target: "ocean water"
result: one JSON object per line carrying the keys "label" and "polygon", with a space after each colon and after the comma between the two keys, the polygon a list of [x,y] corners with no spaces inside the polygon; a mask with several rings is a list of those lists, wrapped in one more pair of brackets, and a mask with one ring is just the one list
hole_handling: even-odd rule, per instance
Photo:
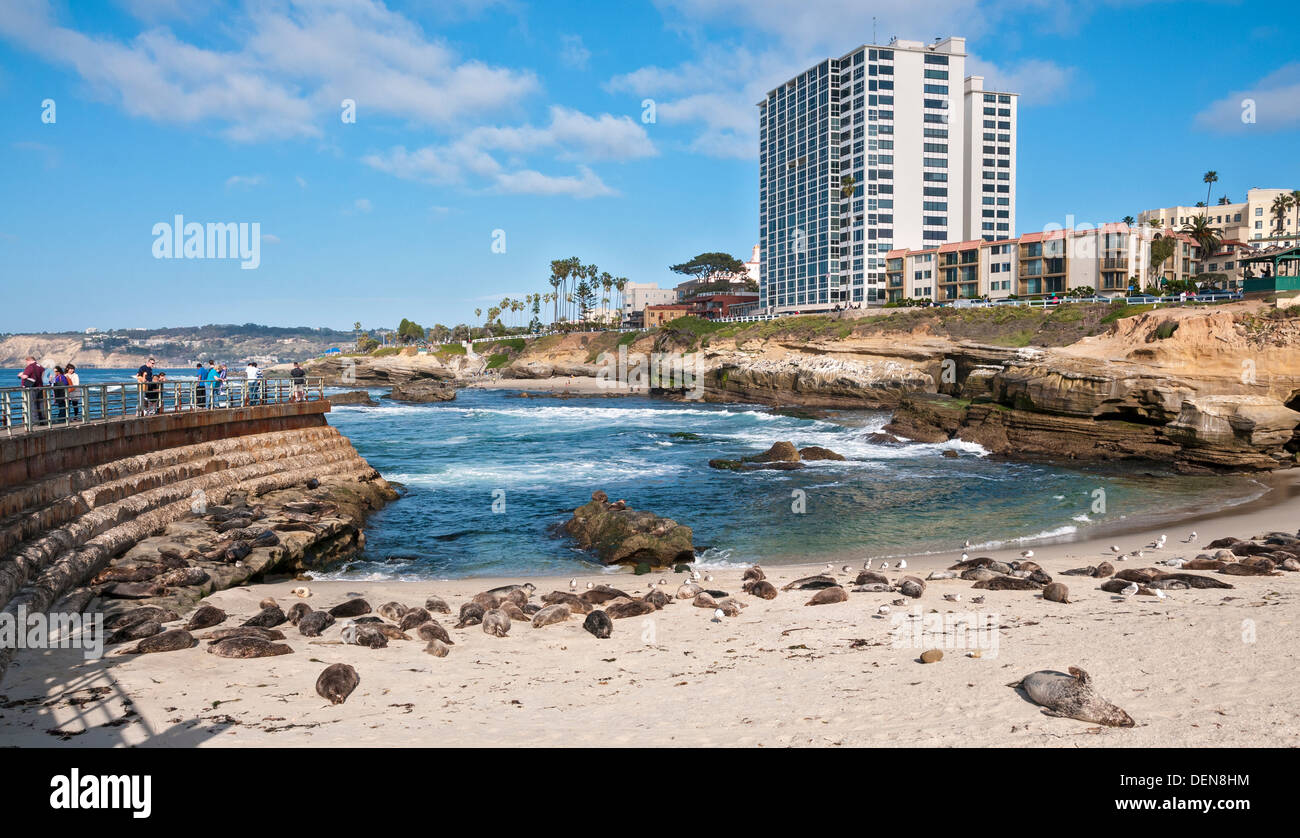
{"label": "ocean water", "polygon": [[[1247,501],[1263,494],[1264,486],[1248,479],[1173,476],[1134,466],[1085,470],[999,461],[971,443],[881,445],[867,439],[889,420],[885,412],[838,411],[821,418],[795,417],[757,406],[678,403],[646,398],[520,398],[504,391],[462,390],[450,404],[335,407],[329,419],[387,479],[403,484],[406,496],[370,517],[365,556],[330,574],[335,578],[441,578],[480,575],[565,574],[599,567],[552,531],[596,490],[691,526],[705,565],[779,564],[952,551],[967,540],[984,545],[1080,538],[1094,527]],[[778,440],[827,447],[848,457],[844,462],[814,462],[801,471],[732,473],[708,468],[708,460],[759,453]],[[673,438],[673,432],[696,433],[700,440]],[[1105,513],[1097,512],[1098,489],[1104,493]]]}
{"label": "ocean water", "polygon": [[[380,399],[386,389],[374,389],[379,407],[337,406],[328,418],[387,479],[403,485],[404,497],[370,516],[364,555],[323,575],[332,578],[442,578],[487,575],[560,575],[597,570],[600,566],[553,531],[597,490],[691,526],[705,566],[862,560],[866,558],[952,551],[967,540],[984,546],[1078,539],[1099,528],[1245,502],[1261,495],[1266,487],[1246,478],[1175,476],[1148,464],[1074,468],[1002,461],[970,443],[883,445],[868,441],[889,420],[886,412],[836,411],[817,418],[784,414],[761,406],[679,403],[634,396],[619,398],[520,398],[506,391],[461,390],[454,402],[411,406]],[[778,440],[827,447],[848,457],[846,462],[814,462],[801,471],[733,473],[708,468],[708,460],[760,453]],[[134,371],[81,370],[83,383],[131,380]],[[673,438],[673,432],[694,433],[700,440]],[[189,370],[168,370],[173,379],[188,376]],[[18,370],[0,372],[14,381]]]}

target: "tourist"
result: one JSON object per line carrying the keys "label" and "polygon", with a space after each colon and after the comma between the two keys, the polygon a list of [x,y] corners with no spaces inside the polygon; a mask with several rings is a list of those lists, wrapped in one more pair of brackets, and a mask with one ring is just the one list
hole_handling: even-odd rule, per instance
{"label": "tourist", "polygon": [[293,388],[292,401],[306,401],[306,372],[301,366],[300,362],[295,361],[292,369],[290,372]]}
{"label": "tourist", "polygon": [[214,383],[213,388],[213,405],[217,406],[219,401],[226,393],[226,383],[228,375],[228,369],[226,364],[222,363],[218,367],[211,379]]}
{"label": "tourist", "polygon": [[45,418],[45,408],[40,390],[44,383],[45,369],[30,355],[26,357],[26,365],[19,375],[21,387],[30,389],[23,393],[23,414],[25,420],[34,425],[44,424]]}
{"label": "tourist", "polygon": [[67,417],[67,388],[69,383],[63,367],[56,365],[50,382],[53,408],[52,420],[60,422],[65,421]]}
{"label": "tourist", "polygon": [[218,376],[218,371],[214,359],[209,359],[207,366],[204,372],[204,383],[205,399],[209,407],[216,408],[216,394],[215,389]]}
{"label": "tourist", "polygon": [[139,415],[150,415],[156,411],[156,395],[150,396],[151,392],[157,393],[153,385],[155,359],[149,358],[137,371],[135,376],[137,383],[137,405]]}
{"label": "tourist", "polygon": [[206,408],[207,404],[206,391],[207,370],[200,361],[196,367],[196,377],[197,383],[194,390],[194,406],[199,409]]}
{"label": "tourist", "polygon": [[261,386],[259,381],[262,377],[262,373],[256,362],[250,360],[246,368],[246,399],[248,404],[254,404],[259,402]]}
{"label": "tourist", "polygon": [[77,372],[75,364],[68,363],[65,368],[65,375],[70,385],[68,406],[69,404],[70,418],[75,419],[81,418],[81,396],[79,376]]}

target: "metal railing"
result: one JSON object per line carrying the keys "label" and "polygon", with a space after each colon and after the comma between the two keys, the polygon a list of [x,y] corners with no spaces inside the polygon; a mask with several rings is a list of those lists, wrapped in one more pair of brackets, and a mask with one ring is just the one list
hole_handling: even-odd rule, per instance
{"label": "metal railing", "polygon": [[324,399],[324,378],[306,376],[300,385],[290,378],[230,379],[222,382],[172,381],[101,383],[84,385],[0,388],[0,426],[7,435],[78,425],[115,421],[196,410],[223,410]]}

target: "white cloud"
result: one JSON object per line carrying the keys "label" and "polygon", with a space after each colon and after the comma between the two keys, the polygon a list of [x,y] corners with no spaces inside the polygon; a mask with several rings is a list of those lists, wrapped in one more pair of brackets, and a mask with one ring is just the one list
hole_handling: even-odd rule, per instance
{"label": "white cloud", "polygon": [[589,63],[591,53],[585,46],[581,36],[567,34],[561,36],[560,60],[564,65],[574,69],[585,70]]}
{"label": "white cloud", "polygon": [[1072,88],[1077,85],[1075,68],[1062,66],[1048,60],[1030,59],[1002,66],[980,59],[972,54],[968,59],[966,66],[967,75],[981,75],[985,77],[985,90],[1012,92],[1020,94],[1019,104],[1024,107],[1061,101],[1070,97]]}
{"label": "white cloud", "polygon": [[[253,4],[227,27],[245,33],[238,50],[224,51],[185,43],[164,27],[148,29],[129,41],[89,35],[60,24],[46,0],[13,0],[0,18],[0,36],[31,50],[51,62],[72,67],[100,97],[116,102],[129,114],[161,122],[187,124],[210,121],[222,125],[227,137],[239,141],[320,136],[323,121],[337,119],[340,100],[355,98],[360,113],[387,115],[440,126],[511,108],[540,87],[534,74],[461,58],[443,41],[427,37],[415,24],[375,0],[323,0],[311,3],[291,1],[273,5]],[[142,3],[161,10],[167,3]]]}
{"label": "white cloud", "polygon": [[250,188],[257,185],[260,185],[263,179],[261,175],[252,175],[248,176],[240,175],[235,175],[228,178],[225,182],[227,188],[237,187]]}
{"label": "white cloud", "polygon": [[[362,159],[369,166],[401,178],[441,185],[461,185],[504,193],[565,195],[586,198],[616,194],[585,164],[593,160],[627,160],[653,156],[658,153],[642,126],[627,118],[605,114],[595,117],[557,105],[551,108],[549,126],[480,127],[449,143],[410,150],[398,145],[383,153],[369,154]],[[578,163],[576,175],[548,175],[521,165],[503,165],[496,154],[525,157],[544,150],[563,160]]]}
{"label": "white cloud", "polygon": [[[1195,123],[1201,128],[1220,133],[1242,133],[1252,130],[1268,131],[1293,130],[1300,127],[1300,62],[1292,62],[1264,77],[1249,89],[1234,92],[1212,103],[1195,117]],[[1254,123],[1243,121],[1243,115],[1247,113],[1248,101],[1253,103]]]}
{"label": "white cloud", "polygon": [[368,198],[359,198],[353,203],[356,210],[363,213],[367,213],[371,212],[373,208],[372,203]]}
{"label": "white cloud", "polygon": [[307,181],[303,177],[299,176],[295,176],[295,180],[297,184],[300,188],[305,189],[308,187]]}

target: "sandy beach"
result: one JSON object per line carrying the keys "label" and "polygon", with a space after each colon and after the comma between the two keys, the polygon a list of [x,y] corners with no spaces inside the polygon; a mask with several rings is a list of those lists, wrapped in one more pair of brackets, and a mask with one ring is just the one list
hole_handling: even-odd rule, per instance
{"label": "sandy beach", "polygon": [[[447,658],[431,657],[417,638],[374,650],[339,643],[341,621],[318,638],[304,638],[291,626],[283,626],[292,655],[235,661],[206,653],[206,643],[179,652],[84,661],[79,651],[24,652],[8,672],[0,701],[0,742],[9,745],[181,745],[185,746],[416,745],[463,746],[522,741],[535,745],[930,746],[1300,746],[1300,722],[1293,703],[1300,633],[1296,612],[1300,573],[1261,578],[1212,575],[1235,588],[1170,591],[1165,599],[1138,596],[1126,599],[1099,590],[1099,580],[1059,573],[1112,558],[1110,537],[1034,548],[1034,560],[1070,588],[1070,604],[1043,601],[1038,591],[977,591],[962,579],[931,581],[921,598],[878,615],[896,593],[850,593],[847,603],[805,606],[814,591],[789,591],[768,602],[739,592],[741,569],[715,570],[706,586],[734,593],[746,606],[738,617],[715,622],[711,611],[678,600],[652,615],[614,621],[613,637],[602,641],[583,630],[580,617],[538,629],[517,621],[506,638],[490,637],[477,626],[454,630],[454,616],[442,620],[456,642]],[[1300,518],[1300,498],[1283,487],[1266,499],[1223,514],[1205,514],[1172,528],[1147,529],[1112,539],[1128,552],[1168,533],[1167,547],[1116,567],[1149,567],[1159,558],[1196,555],[1210,539],[1294,530]],[[1008,684],[1037,669],[1088,670],[1099,692],[1137,720],[1134,728],[1110,728],[1046,715]],[[456,609],[474,593],[525,580],[542,592],[569,589],[569,579],[534,578],[419,582],[311,582],[310,606],[323,609],[360,594],[375,607],[392,600],[415,606],[436,593]],[[231,614],[224,626],[239,625],[269,596],[288,607],[295,581],[224,590],[208,600]],[[978,658],[952,646],[953,633],[925,636],[895,628],[911,616],[974,625],[986,618],[997,629],[962,637],[981,646]],[[313,690],[318,673],[335,661],[355,665],[361,684],[345,705],[331,706]],[[674,592],[682,575],[613,570],[578,578],[580,592],[590,580],[640,594],[663,579]],[[953,555],[912,558],[905,572],[922,577],[959,559]],[[777,587],[824,566],[766,568]],[[930,647],[944,650],[942,661],[922,665],[918,655]],[[1020,558],[1016,549],[976,552],[1001,560]]]}

